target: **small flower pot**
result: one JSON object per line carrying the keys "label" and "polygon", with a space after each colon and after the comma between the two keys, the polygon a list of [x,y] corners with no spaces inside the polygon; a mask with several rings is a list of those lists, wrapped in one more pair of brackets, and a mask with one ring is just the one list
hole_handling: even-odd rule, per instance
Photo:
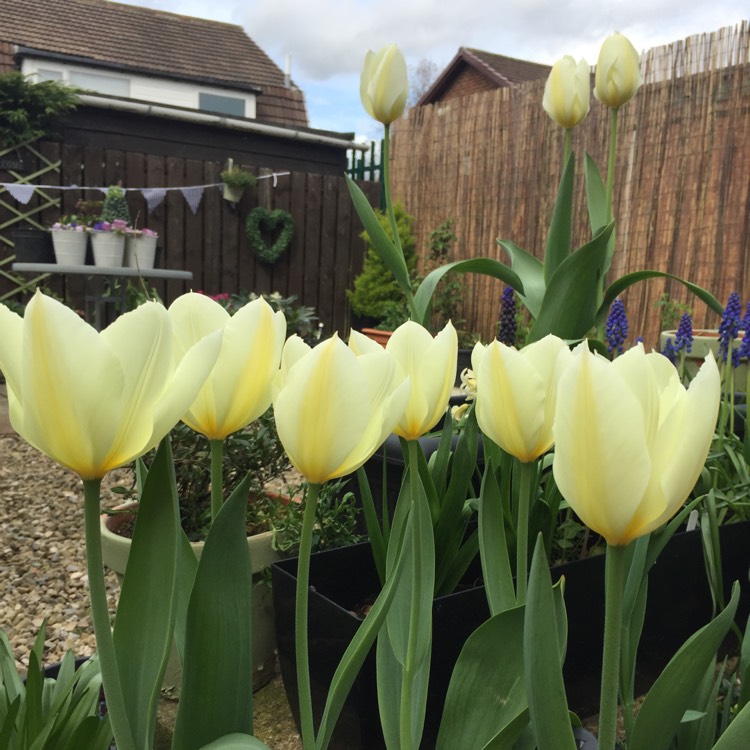
{"label": "small flower pot", "polygon": [[21,263],[55,263],[55,258],[52,240],[49,232],[33,228],[16,228],[11,233],[14,246],[15,261]]}
{"label": "small flower pot", "polygon": [[157,238],[156,236],[129,236],[126,241],[125,249],[124,264],[125,267],[141,269],[153,269],[155,265]]}
{"label": "small flower pot", "polygon": [[70,230],[51,230],[55,260],[60,265],[78,266],[85,265],[88,236],[86,232]]}
{"label": "small flower pot", "polygon": [[389,331],[371,328],[362,328],[361,333],[385,347],[393,332]]}
{"label": "small flower pot", "polygon": [[92,233],[92,243],[94,262],[95,266],[110,267],[122,267],[125,247],[125,236],[111,232],[94,230]]}

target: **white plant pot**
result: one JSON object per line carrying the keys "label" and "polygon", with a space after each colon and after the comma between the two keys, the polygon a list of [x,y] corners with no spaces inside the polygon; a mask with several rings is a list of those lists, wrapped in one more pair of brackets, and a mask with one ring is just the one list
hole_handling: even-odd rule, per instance
{"label": "white plant pot", "polygon": [[56,262],[61,265],[85,265],[88,236],[86,232],[73,231],[69,230],[55,230],[51,231]]}
{"label": "white plant pot", "polygon": [[125,236],[106,231],[98,231],[94,230],[92,233],[92,244],[95,266],[114,267],[122,267],[125,247]]}
{"label": "white plant pot", "polygon": [[145,236],[136,237],[130,236],[126,240],[124,265],[129,268],[148,269],[154,269],[156,251],[157,237]]}

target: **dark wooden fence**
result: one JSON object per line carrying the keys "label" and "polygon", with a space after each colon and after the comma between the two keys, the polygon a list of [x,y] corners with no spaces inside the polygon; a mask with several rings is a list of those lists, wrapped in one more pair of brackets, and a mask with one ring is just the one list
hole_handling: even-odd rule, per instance
{"label": "dark wooden fence", "polygon": [[[734,289],[748,302],[750,286],[750,25],[745,21],[740,27],[694,38],[648,53],[643,63],[647,83],[621,111],[617,156],[615,206],[617,245],[610,281],[636,269],[655,269],[686,278],[711,290],[723,304]],[[454,218],[458,258],[486,256],[508,261],[495,239],[508,239],[541,258],[544,248],[562,163],[563,130],[554,125],[541,106],[544,80],[513,89],[501,89],[410,110],[407,118],[395,124],[392,171],[394,195],[416,219],[415,227],[421,259],[426,254],[428,233],[448,218]],[[692,307],[697,325],[717,327],[718,317],[675,282],[656,280],[635,285],[624,297],[633,336],[644,335],[647,344],[657,344],[660,313],[655,307],[661,292]],[[573,148],[577,155],[575,239],[577,247],[590,238],[584,198],[583,155],[588,151],[605,172],[610,112],[592,97],[590,115],[573,132]],[[502,284],[482,277],[468,276],[464,315],[468,328],[481,332],[484,338],[494,335]]]}
{"label": "dark wooden fence", "polygon": [[[163,202],[150,213],[140,191],[126,193],[131,213],[139,225],[157,230],[160,236],[161,267],[192,271],[193,283],[173,282],[153,284],[166,303],[190,288],[212,294],[224,292],[278,292],[285,296],[296,295],[303,304],[315,307],[326,332],[349,330],[349,312],[345,292],[363,265],[364,243],[358,236],[361,230],[343,177],[294,172],[271,179],[260,179],[256,189],[247,191],[236,207],[224,200],[218,187],[207,188],[196,215],[179,191],[168,191]],[[182,187],[220,182],[221,163],[111,149],[46,142],[34,145],[33,150],[21,149],[24,169],[0,171],[0,182],[27,181],[47,185],[103,186],[120,183],[127,188]],[[0,299],[19,286],[9,268],[13,257],[11,231],[24,220],[39,226],[49,226],[63,214],[72,213],[79,198],[102,199],[101,192],[80,190],[38,191],[28,205],[22,206],[0,188]],[[295,233],[288,251],[273,266],[259,261],[249,246],[245,234],[246,215],[257,205],[289,211],[294,219]],[[80,293],[80,280],[49,277],[41,281],[56,293],[75,299]],[[377,183],[361,183],[374,205],[379,201],[380,187]],[[271,170],[254,169],[260,178]]]}

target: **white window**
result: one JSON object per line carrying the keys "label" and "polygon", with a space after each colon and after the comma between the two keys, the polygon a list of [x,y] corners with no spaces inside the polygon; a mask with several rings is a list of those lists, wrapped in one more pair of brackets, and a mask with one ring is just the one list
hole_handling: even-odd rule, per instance
{"label": "white window", "polygon": [[130,81],[125,78],[81,71],[70,70],[68,77],[68,82],[72,85],[82,89],[95,91],[99,93],[122,97],[130,97]]}
{"label": "white window", "polygon": [[42,68],[37,69],[37,77],[38,81],[63,81],[63,74],[61,71]]}
{"label": "white window", "polygon": [[222,95],[212,94],[204,92],[199,92],[199,109],[204,111],[242,117],[245,117],[245,100],[241,98]]}

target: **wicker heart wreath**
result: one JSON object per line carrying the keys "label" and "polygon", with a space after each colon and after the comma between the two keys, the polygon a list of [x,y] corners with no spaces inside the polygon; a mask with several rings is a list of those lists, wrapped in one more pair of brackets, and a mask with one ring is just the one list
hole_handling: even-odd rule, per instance
{"label": "wicker heart wreath", "polygon": [[[294,233],[294,220],[290,213],[281,209],[273,210],[262,207],[257,207],[248,214],[246,221],[246,235],[252,249],[260,260],[267,263],[275,263],[288,247]],[[270,248],[265,242],[264,235],[271,235],[278,230],[278,235]]]}

